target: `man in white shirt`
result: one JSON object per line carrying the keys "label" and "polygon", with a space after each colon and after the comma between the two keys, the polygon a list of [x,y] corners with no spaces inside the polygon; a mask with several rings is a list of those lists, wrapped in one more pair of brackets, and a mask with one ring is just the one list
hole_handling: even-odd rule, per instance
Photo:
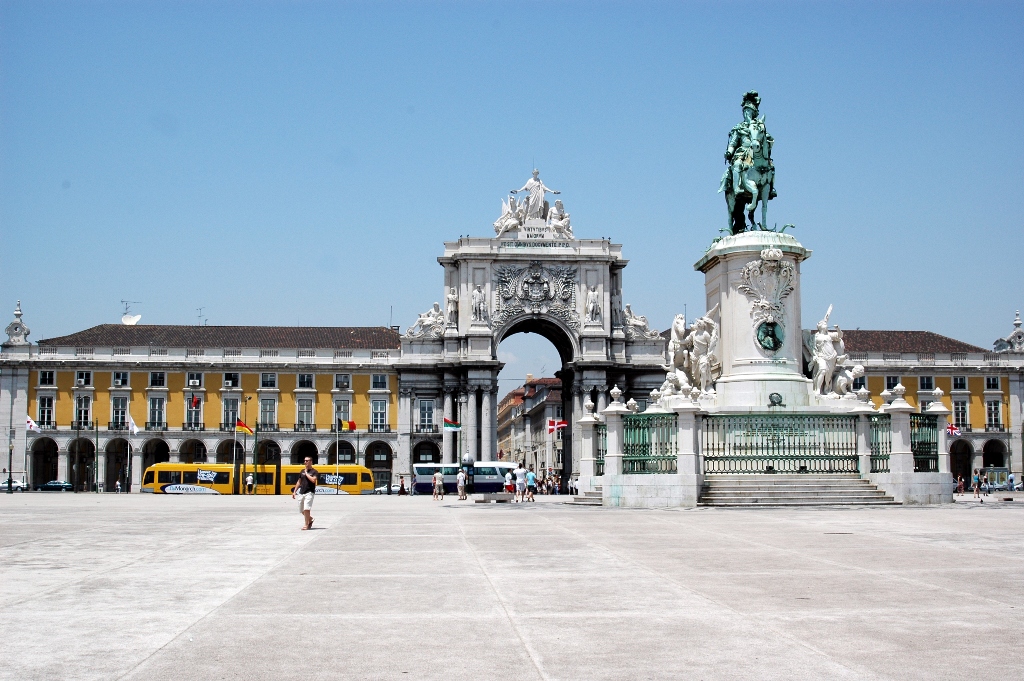
{"label": "man in white shirt", "polygon": [[511,470],[508,470],[505,475],[505,492],[510,493],[514,493],[514,489],[513,476]]}
{"label": "man in white shirt", "polygon": [[441,470],[439,469],[433,474],[433,500],[443,500],[444,492],[444,476]]}
{"label": "man in white shirt", "polygon": [[467,499],[466,492],[466,486],[467,476],[464,469],[460,469],[457,478],[458,499],[463,500]]}
{"label": "man in white shirt", "polygon": [[526,485],[527,471],[524,467],[521,461],[515,472],[516,481],[515,500],[517,502],[524,501],[526,492]]}

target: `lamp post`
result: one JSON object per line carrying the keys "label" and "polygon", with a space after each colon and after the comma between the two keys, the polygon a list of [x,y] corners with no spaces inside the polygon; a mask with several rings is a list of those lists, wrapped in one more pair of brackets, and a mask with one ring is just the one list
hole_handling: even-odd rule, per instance
{"label": "lamp post", "polygon": [[13,483],[12,479],[13,455],[15,432],[13,424],[13,406],[15,395],[15,376],[17,370],[10,370],[11,376],[9,395],[9,442],[9,456],[7,470],[7,494],[13,494]]}
{"label": "lamp post", "polygon": [[[247,436],[248,432],[243,432],[243,445],[242,484],[241,486],[243,494],[247,492],[245,485],[245,477],[247,473]],[[247,406],[252,396],[245,395],[243,402],[243,421],[248,428],[247,411]]]}

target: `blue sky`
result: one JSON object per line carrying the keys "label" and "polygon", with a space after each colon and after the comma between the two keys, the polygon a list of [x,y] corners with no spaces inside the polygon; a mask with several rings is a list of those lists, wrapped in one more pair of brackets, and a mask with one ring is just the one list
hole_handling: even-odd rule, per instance
{"label": "blue sky", "polygon": [[[987,347],[1010,330],[1014,309],[1024,307],[1021,267],[1024,173],[1017,136],[1024,101],[1024,6],[1019,3],[734,3],[306,3],[210,2],[56,3],[33,1],[0,3],[0,308],[9,311],[20,297],[35,340],[119,319],[121,299],[131,299],[147,323],[195,323],[200,305],[210,324],[361,325],[411,322],[441,296],[441,242],[463,234],[488,235],[507,189],[521,186],[536,165],[546,183],[560,190],[579,237],[608,236],[625,247],[625,299],[662,329],[677,311],[702,308],[704,282],[691,266],[725,222],[723,198],[716,193],[727,131],[739,120],[741,94],[756,88],[773,137],[779,198],[770,205],[769,222],[796,224],[795,235],[815,253],[803,268],[804,322],[835,304],[833,319],[846,328],[929,329]],[[510,353],[532,355],[529,344],[512,344]]]}

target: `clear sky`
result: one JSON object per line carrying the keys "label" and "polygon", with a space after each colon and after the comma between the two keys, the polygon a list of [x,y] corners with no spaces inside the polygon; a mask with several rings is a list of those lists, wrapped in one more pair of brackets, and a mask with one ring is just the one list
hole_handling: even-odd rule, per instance
{"label": "clear sky", "polygon": [[6,316],[20,297],[34,340],[120,319],[120,299],[134,300],[144,323],[196,323],[198,307],[212,324],[409,325],[441,295],[441,243],[464,234],[488,235],[508,189],[521,186],[535,165],[548,185],[560,190],[578,237],[609,237],[625,246],[624,300],[662,329],[677,311],[703,312],[703,280],[691,267],[725,222],[724,199],[717,193],[727,132],[740,118],[741,93],[757,88],[774,146],[779,198],[770,204],[769,223],[795,223],[795,235],[815,253],[802,270],[805,327],[835,304],[833,319],[845,328],[928,329],[986,347],[1010,331],[1014,309],[1023,308],[1021,114],[1024,109],[1024,3],[617,3],[33,2],[0,3],[0,304]]}

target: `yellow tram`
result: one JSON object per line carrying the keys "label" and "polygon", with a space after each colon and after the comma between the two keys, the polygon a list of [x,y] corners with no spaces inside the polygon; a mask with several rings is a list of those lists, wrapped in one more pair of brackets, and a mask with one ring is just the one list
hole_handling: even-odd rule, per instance
{"label": "yellow tram", "polygon": [[[203,463],[196,464],[165,462],[152,465],[145,470],[140,491],[147,493],[170,494],[290,494],[304,465],[262,465],[242,467],[229,464]],[[369,469],[360,465],[345,464],[316,467],[320,476],[316,494],[372,494],[374,490],[373,477]],[[246,490],[245,478],[251,474],[253,478],[253,490]]]}

